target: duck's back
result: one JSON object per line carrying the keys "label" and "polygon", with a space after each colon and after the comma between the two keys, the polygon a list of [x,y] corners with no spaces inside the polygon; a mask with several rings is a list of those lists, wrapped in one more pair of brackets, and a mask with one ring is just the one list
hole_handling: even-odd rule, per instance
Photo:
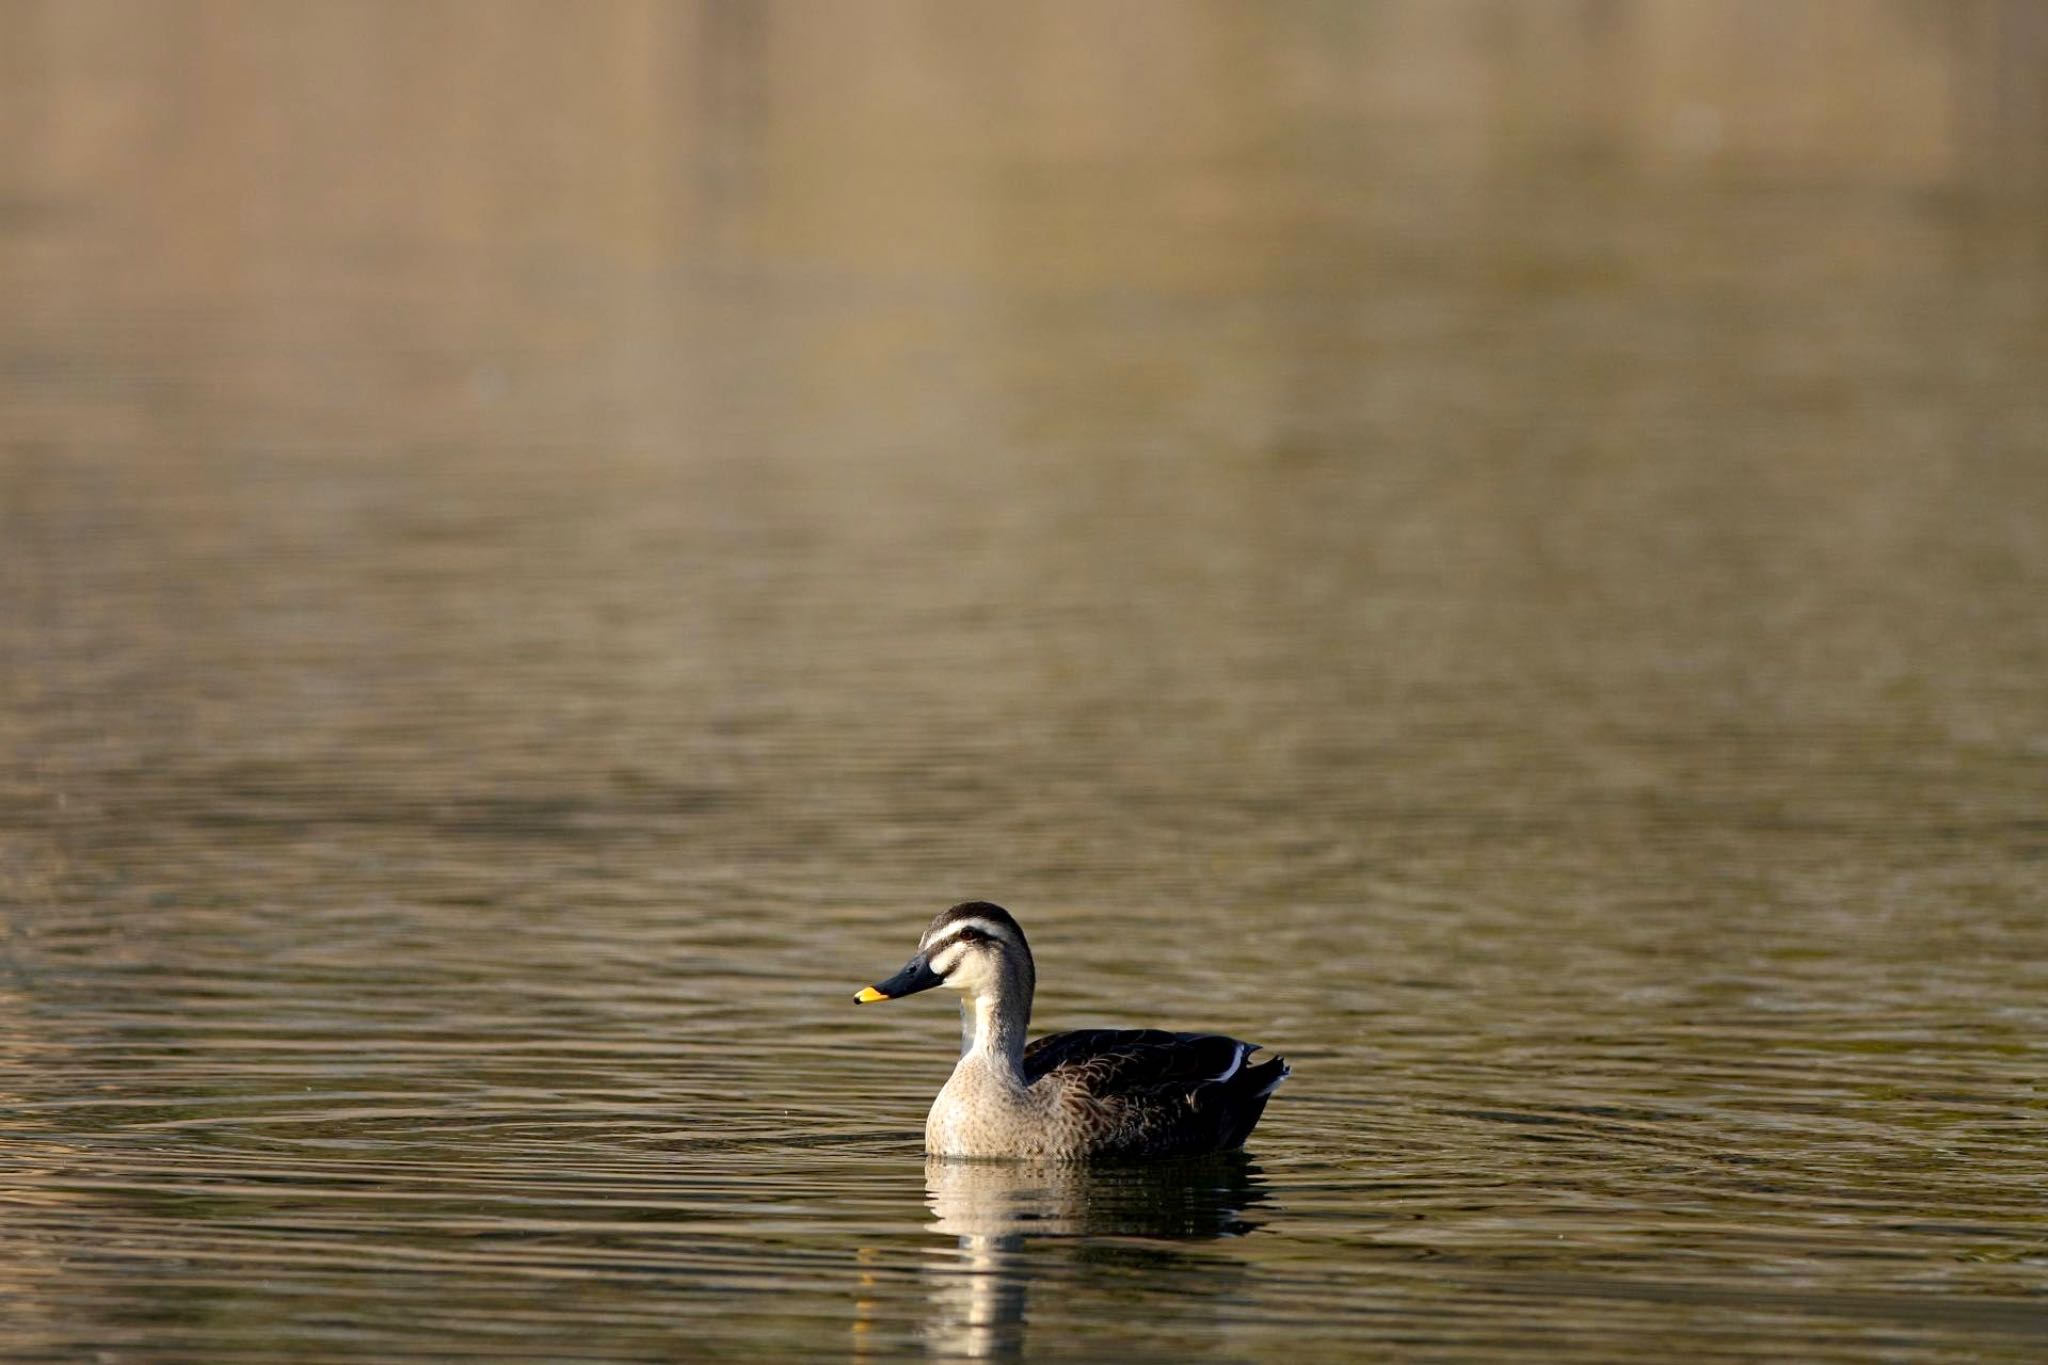
{"label": "duck's back", "polygon": [[1023,1078],[1029,1087],[1050,1087],[1059,1146],[1077,1155],[1110,1156],[1193,1155],[1231,1150],[1241,1146],[1262,1114],[1271,1093],[1290,1073],[1283,1057],[1246,1065],[1258,1045],[1219,1035],[1151,1030],[1095,1030],[1051,1034],[1028,1046],[1023,1058]]}

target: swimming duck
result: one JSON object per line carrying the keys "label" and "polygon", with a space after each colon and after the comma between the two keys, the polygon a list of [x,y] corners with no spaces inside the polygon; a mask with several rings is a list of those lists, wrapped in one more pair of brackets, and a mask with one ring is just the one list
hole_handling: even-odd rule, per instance
{"label": "swimming duck", "polygon": [[962,994],[962,1056],[929,1113],[926,1129],[927,1150],[939,1156],[1081,1158],[1196,1155],[1240,1148],[1290,1069],[1282,1057],[1245,1065],[1258,1045],[1219,1035],[1152,1030],[1077,1029],[1024,1043],[1035,986],[1034,960],[1022,930],[1007,910],[986,902],[967,902],[938,914],[922,937],[917,951],[899,973],[855,994],[860,1003],[894,999],[944,985]]}

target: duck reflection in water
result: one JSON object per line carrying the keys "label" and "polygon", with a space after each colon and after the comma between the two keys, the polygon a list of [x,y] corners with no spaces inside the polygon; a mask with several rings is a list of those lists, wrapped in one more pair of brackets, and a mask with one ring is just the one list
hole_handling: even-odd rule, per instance
{"label": "duck reflection in water", "polygon": [[1124,1165],[1001,1162],[931,1156],[926,1162],[927,1201],[938,1233],[958,1239],[958,1255],[933,1262],[926,1273],[930,1306],[924,1331],[934,1354],[999,1359],[1022,1354],[1032,1281],[1079,1286],[1109,1264],[1184,1287],[1189,1274],[1206,1289],[1228,1290],[1212,1283],[1219,1273],[1233,1282],[1243,1271],[1235,1260],[1194,1256],[1168,1244],[1244,1236],[1262,1223],[1257,1210],[1269,1197],[1264,1178],[1241,1152],[1166,1162]]}

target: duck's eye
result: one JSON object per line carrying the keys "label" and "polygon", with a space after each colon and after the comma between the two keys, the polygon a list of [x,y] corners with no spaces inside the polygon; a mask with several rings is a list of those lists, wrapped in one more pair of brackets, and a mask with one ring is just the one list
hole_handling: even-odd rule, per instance
{"label": "duck's eye", "polygon": [[971,943],[978,943],[987,941],[990,936],[983,931],[971,927],[962,930],[957,936],[961,941]]}

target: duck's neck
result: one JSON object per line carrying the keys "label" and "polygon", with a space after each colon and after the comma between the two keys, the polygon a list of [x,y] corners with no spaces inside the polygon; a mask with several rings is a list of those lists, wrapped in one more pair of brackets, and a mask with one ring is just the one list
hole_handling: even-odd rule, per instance
{"label": "duck's neck", "polygon": [[1031,982],[1007,974],[986,988],[962,995],[962,1063],[976,1057],[1022,1083],[1022,1064],[1032,1000]]}

